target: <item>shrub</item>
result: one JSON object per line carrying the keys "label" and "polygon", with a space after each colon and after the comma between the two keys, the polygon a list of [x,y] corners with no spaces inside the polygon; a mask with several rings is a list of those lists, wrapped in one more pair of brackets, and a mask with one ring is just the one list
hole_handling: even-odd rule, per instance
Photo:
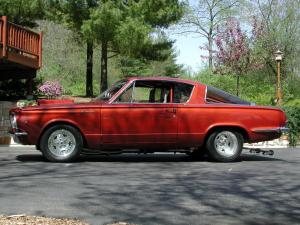
{"label": "shrub", "polygon": [[40,85],[38,89],[41,94],[46,96],[48,98],[54,98],[60,96],[62,93],[62,89],[61,84],[57,81],[45,81],[41,86]]}
{"label": "shrub", "polygon": [[289,138],[290,146],[295,147],[300,139],[300,107],[292,106],[286,106],[282,108],[284,110],[286,114],[288,119],[288,123],[287,125],[289,129]]}
{"label": "shrub", "polygon": [[26,100],[19,100],[17,103],[17,107],[24,108],[22,107],[32,106],[36,106],[38,105],[36,100],[30,100],[24,99]]}
{"label": "shrub", "polygon": [[[28,85],[26,82],[26,80],[20,80],[8,79],[10,80],[6,80],[0,81],[0,99],[3,100],[12,100],[25,99],[27,94],[28,94]],[[35,78],[33,81],[32,89],[33,93],[33,95],[36,95],[37,93],[37,88],[40,83],[41,83],[41,79],[39,78]]]}

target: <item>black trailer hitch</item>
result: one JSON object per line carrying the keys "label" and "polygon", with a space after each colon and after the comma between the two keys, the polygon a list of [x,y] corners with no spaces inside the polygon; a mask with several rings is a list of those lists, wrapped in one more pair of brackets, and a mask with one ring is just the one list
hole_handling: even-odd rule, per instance
{"label": "black trailer hitch", "polygon": [[272,155],[274,155],[274,151],[272,150],[265,150],[257,148],[243,148],[250,151],[249,152],[249,153],[260,154],[260,153],[264,155],[274,156]]}

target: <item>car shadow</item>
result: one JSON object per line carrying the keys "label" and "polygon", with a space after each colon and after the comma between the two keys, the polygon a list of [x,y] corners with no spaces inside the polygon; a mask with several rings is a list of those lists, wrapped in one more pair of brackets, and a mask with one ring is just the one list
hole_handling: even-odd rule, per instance
{"label": "car shadow", "polygon": [[[208,157],[198,158],[194,158],[185,154],[161,153],[157,153],[153,154],[131,154],[109,155],[83,155],[77,160],[73,163],[92,162],[121,162],[128,163],[134,162],[138,163],[139,162],[143,163],[147,162],[151,163],[160,162],[213,162]],[[235,162],[236,163],[246,161],[283,161],[282,159],[274,158],[274,156],[267,156],[252,154],[242,154],[239,161]],[[41,154],[37,153],[38,154],[24,154],[16,156],[16,160],[23,162],[48,162]]]}

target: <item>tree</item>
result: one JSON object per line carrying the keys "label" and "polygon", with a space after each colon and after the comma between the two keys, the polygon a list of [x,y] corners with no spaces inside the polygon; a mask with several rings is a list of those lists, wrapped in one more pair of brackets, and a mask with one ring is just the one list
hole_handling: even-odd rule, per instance
{"label": "tree", "polygon": [[[136,1],[132,0],[122,1],[124,0],[106,1],[99,1],[99,6],[92,10],[90,18],[83,23],[82,30],[86,37],[91,37],[101,45],[101,91],[107,90],[107,63],[109,58],[119,54],[133,58],[139,58],[144,55],[155,58],[157,57],[155,49],[159,44],[153,42],[152,35],[161,28],[166,28],[171,24],[179,20],[183,13],[183,5],[176,0],[144,0]],[[152,52],[148,50],[154,50]]]}
{"label": "tree", "polygon": [[179,75],[182,71],[182,65],[178,65],[176,62],[177,55],[173,47],[173,42],[166,37],[164,33],[162,33],[156,37],[154,41],[157,44],[150,47],[150,49],[144,49],[143,54],[136,58],[131,58],[127,56],[120,56],[120,66],[123,76],[146,76],[156,74],[163,76],[169,76],[174,77]]}
{"label": "tree", "polygon": [[224,70],[224,67],[229,68],[231,72],[235,73],[237,79],[236,86],[236,93],[239,97],[240,89],[240,77],[248,68],[250,64],[250,51],[249,46],[247,42],[247,37],[245,33],[241,30],[239,22],[237,20],[231,19],[226,22],[223,31],[218,34],[215,41],[217,48],[217,66],[224,66],[219,69]]}
{"label": "tree", "polygon": [[43,18],[45,13],[44,8],[44,0],[33,0],[29,1],[25,0],[0,0],[0,15],[4,15],[8,16],[8,19],[13,22],[20,25],[29,27],[33,27],[37,26],[36,20],[38,19],[42,19]]}
{"label": "tree", "polygon": [[248,1],[247,6],[251,11],[248,13],[250,18],[249,24],[253,27],[253,34],[259,34],[253,36],[252,45],[253,51],[252,55],[265,64],[272,77],[277,73],[275,60],[273,56],[275,51],[280,50],[284,53],[284,60],[282,64],[282,73],[285,78],[288,74],[295,73],[296,70],[300,70],[299,64],[300,44],[299,40],[300,32],[300,11],[299,13],[300,4],[299,0],[292,1],[270,0],[255,0],[253,1]]}
{"label": "tree", "polygon": [[213,45],[214,39],[218,33],[218,29],[228,18],[232,17],[232,13],[234,12],[234,8],[238,5],[238,0],[198,0],[197,5],[190,5],[188,8],[187,6],[185,15],[181,21],[180,24],[181,33],[193,33],[205,38],[207,41],[207,45],[203,48],[208,51],[209,68],[212,69],[213,67]]}
{"label": "tree", "polygon": [[93,58],[94,44],[93,39],[86,36],[82,33],[81,26],[83,25],[83,21],[90,19],[90,10],[98,5],[98,0],[70,0],[66,1],[62,0],[49,0],[49,13],[47,17],[57,22],[63,23],[66,27],[70,29],[79,35],[80,39],[85,41],[87,46],[86,53],[87,58],[86,61],[86,97],[93,97]]}

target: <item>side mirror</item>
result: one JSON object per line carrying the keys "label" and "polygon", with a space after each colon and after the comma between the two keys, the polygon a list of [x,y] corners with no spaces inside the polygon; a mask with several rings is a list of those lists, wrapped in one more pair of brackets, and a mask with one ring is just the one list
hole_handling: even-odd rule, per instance
{"label": "side mirror", "polygon": [[108,92],[106,92],[104,96],[105,99],[110,99],[111,98],[111,94]]}

